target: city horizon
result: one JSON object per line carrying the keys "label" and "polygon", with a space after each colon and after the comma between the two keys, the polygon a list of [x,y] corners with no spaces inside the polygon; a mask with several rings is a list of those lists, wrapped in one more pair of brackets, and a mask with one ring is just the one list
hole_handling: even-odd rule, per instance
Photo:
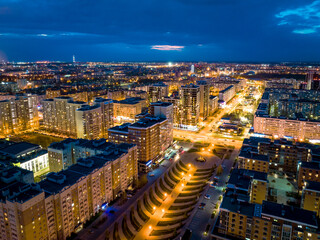
{"label": "city horizon", "polygon": [[142,63],[140,64],[147,63],[165,63],[169,64],[182,63],[186,63],[186,64],[190,63],[197,64],[201,64],[205,63],[212,64],[218,63],[220,64],[224,63],[229,64],[271,64],[269,65],[276,64],[283,64],[283,65],[287,64],[306,65],[306,64],[311,65],[319,65],[320,61],[222,61],[224,60],[219,61],[215,61],[187,60],[176,60],[178,61],[172,60],[141,60],[133,61],[135,60],[129,61],[122,60],[98,61],[77,61],[73,62],[72,59],[70,60],[64,60],[66,61],[60,60],[45,60],[23,61],[2,61],[2,64],[9,63],[44,63],[48,62],[53,63],[67,63],[65,64],[72,63],[130,63]]}

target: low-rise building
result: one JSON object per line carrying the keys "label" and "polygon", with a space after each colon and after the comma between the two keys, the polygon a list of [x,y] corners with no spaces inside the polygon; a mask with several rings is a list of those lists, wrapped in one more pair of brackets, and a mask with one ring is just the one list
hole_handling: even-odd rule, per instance
{"label": "low-rise building", "polygon": [[234,169],[231,174],[227,186],[227,191],[232,192],[236,194],[242,194],[248,196],[248,202],[263,204],[261,203],[266,199],[268,192],[268,184],[267,173],[260,172],[244,169]]}
{"label": "low-rise building", "polygon": [[303,209],[276,203],[265,201],[261,204],[250,203],[242,196],[231,194],[226,194],[220,207],[219,221],[217,224],[212,237],[227,239],[255,239],[259,240],[272,239],[309,239],[316,240],[320,235],[318,229],[318,221],[317,223],[316,213]]}
{"label": "low-rise building", "polygon": [[305,183],[305,181],[309,181],[320,182],[320,163],[318,162],[300,162],[298,168],[298,186],[301,190]]}
{"label": "low-rise building", "polygon": [[35,177],[44,174],[49,171],[49,166],[48,155],[47,151],[43,149],[38,145],[25,142],[13,143],[15,142],[7,142],[6,147],[0,147],[0,161],[6,165],[13,165],[33,172]]}
{"label": "low-rise building", "polygon": [[238,167],[241,168],[255,171],[267,173],[269,172],[269,157],[266,155],[256,153],[247,148],[242,148],[238,157],[239,163],[238,162]]}
{"label": "low-rise building", "polygon": [[303,186],[302,191],[301,208],[311,211],[316,212],[317,216],[319,216],[320,210],[320,182],[309,181],[305,181]]}

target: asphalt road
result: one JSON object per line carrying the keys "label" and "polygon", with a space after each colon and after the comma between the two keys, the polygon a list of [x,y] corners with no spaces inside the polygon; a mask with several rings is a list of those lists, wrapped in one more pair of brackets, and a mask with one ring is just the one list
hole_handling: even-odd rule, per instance
{"label": "asphalt road", "polygon": [[[193,217],[191,223],[186,227],[192,230],[192,235],[191,240],[207,239],[210,234],[213,224],[217,218],[219,209],[215,209],[215,206],[218,202],[220,206],[219,196],[224,194],[222,193],[224,187],[225,189],[227,180],[235,158],[238,154],[238,148],[232,152],[230,159],[225,159],[221,164],[225,166],[223,173],[219,176],[219,180],[218,185],[216,188],[209,187],[206,192],[202,195],[210,194],[210,199],[206,199],[202,197],[199,202],[207,203],[204,209],[198,209]],[[206,229],[207,224],[210,224],[210,230],[207,232],[207,236],[203,235]],[[214,219],[211,219],[211,215],[214,210],[216,210],[216,214]]]}

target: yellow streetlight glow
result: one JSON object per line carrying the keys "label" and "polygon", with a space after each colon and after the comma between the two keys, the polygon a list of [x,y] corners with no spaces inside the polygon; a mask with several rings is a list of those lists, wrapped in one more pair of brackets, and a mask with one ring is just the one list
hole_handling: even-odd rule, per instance
{"label": "yellow streetlight glow", "polygon": [[184,172],[182,172],[181,174],[183,177],[184,173]]}
{"label": "yellow streetlight glow", "polygon": [[188,167],[191,167],[191,164],[188,164]]}
{"label": "yellow streetlight glow", "polygon": [[157,208],[154,206],[153,209],[154,210]]}
{"label": "yellow streetlight glow", "polygon": [[162,210],[163,214],[165,211],[163,208]]}
{"label": "yellow streetlight glow", "polygon": [[189,177],[191,177],[191,174],[189,174]]}
{"label": "yellow streetlight glow", "polygon": [[165,193],[164,195],[166,198],[167,194],[167,193]]}
{"label": "yellow streetlight glow", "polygon": [[184,185],[185,184],[182,184],[182,188]]}

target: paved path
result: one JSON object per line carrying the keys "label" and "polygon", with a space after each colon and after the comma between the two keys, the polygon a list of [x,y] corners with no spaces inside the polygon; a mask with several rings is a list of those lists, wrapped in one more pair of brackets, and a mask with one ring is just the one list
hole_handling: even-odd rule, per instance
{"label": "paved path", "polygon": [[[145,223],[143,227],[135,237],[134,240],[137,240],[148,239],[149,234],[150,234],[159,221],[161,221],[164,214],[165,214],[176,199],[179,194],[183,191],[184,185],[182,180],[173,190],[171,194],[164,200],[162,204],[158,207],[153,215],[151,215],[150,219]],[[187,173],[185,178],[188,182],[191,178],[192,177],[187,174],[189,174],[193,175],[196,170],[193,166]]]}

